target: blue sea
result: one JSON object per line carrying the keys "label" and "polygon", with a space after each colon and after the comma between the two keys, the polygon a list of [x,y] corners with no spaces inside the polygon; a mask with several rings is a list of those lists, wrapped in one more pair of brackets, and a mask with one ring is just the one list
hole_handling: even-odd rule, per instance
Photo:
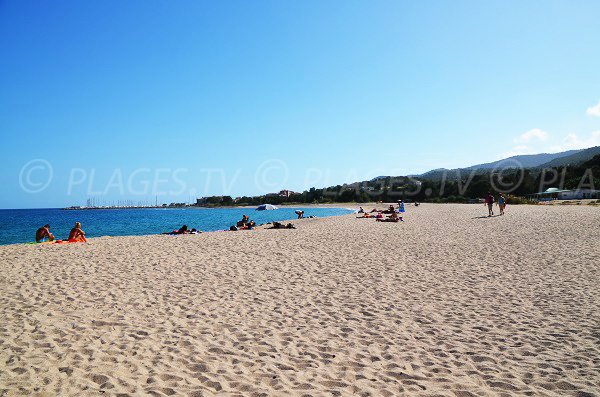
{"label": "blue sea", "polygon": [[186,224],[189,229],[195,228],[204,231],[214,231],[227,229],[241,219],[244,213],[258,224],[297,218],[294,211],[299,209],[305,211],[305,216],[327,217],[352,213],[352,209],[334,208],[285,208],[269,211],[258,211],[248,208],[189,208],[167,209],[160,208],[132,209],[71,210],[53,209],[34,209],[0,210],[0,245],[35,241],[35,233],[38,228],[46,224],[50,224],[52,232],[57,239],[66,239],[75,222],[80,222],[87,237],[139,235],[157,234],[174,230]]}

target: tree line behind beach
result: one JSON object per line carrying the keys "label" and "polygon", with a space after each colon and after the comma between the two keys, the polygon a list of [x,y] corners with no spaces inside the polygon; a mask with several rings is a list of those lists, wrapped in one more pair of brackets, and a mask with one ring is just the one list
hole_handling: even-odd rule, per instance
{"label": "tree line behind beach", "polygon": [[380,201],[389,202],[400,200],[427,202],[447,202],[464,203],[470,200],[482,198],[489,192],[510,194],[513,198],[512,202],[527,201],[517,199],[553,187],[558,187],[562,189],[594,188],[600,185],[600,154],[580,164],[545,168],[514,168],[470,170],[466,172],[449,171],[437,174],[433,177],[389,176],[376,178],[371,180],[322,188],[311,188],[300,193],[290,191],[288,195],[274,194],[233,198],[229,196],[211,196],[203,199],[203,207],[258,205],[267,202],[273,204],[313,204]]}

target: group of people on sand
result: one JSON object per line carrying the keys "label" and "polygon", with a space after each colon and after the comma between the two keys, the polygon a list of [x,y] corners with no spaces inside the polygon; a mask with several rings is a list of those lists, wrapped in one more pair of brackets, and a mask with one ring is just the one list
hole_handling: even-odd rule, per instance
{"label": "group of people on sand", "polygon": [[[393,205],[389,205],[388,209],[383,210],[379,210],[375,208],[369,212],[367,212],[360,206],[358,212],[364,215],[357,217],[357,219],[369,218],[373,218],[379,222],[399,222],[404,221],[402,217],[398,215],[400,212],[404,212],[404,202],[399,202],[397,210]],[[373,213],[377,213],[374,216]],[[390,214],[386,216],[383,215]]]}
{"label": "group of people on sand", "polygon": [[[260,226],[263,224],[257,225],[254,220],[250,220],[248,216],[244,214],[241,220],[236,223],[236,225],[232,225],[229,230],[231,231],[246,230],[254,230],[256,226]],[[278,222],[273,222],[271,229],[294,229],[295,227],[290,223],[284,225]],[[298,219],[302,219],[305,218],[304,211],[300,210],[296,210],[295,213]],[[315,218],[315,216],[309,216],[306,218]]]}
{"label": "group of people on sand", "polygon": [[311,219],[316,218],[318,217],[314,215],[306,216],[305,217],[305,212],[302,210],[296,210],[295,213],[297,215],[297,219],[302,219],[307,218]]}
{"label": "group of people on sand", "polygon": [[229,230],[231,231],[246,230],[253,230],[256,226],[256,225],[255,221],[251,220],[250,219],[247,215],[243,214],[242,219],[235,224],[237,225],[234,225],[230,226]]}
{"label": "group of people on sand", "polygon": [[[36,243],[59,242],[65,242],[62,240],[56,240],[54,235],[50,231],[50,226],[51,225],[47,224],[37,229],[35,239]],[[81,222],[76,222],[74,226],[71,230],[68,237],[67,241],[71,243],[80,242],[86,242],[85,232],[81,228]]]}
{"label": "group of people on sand", "polygon": [[[494,215],[493,208],[493,206],[496,201],[492,193],[488,192],[484,200],[484,205],[487,205],[488,209],[488,217],[490,217]],[[505,197],[504,197],[502,193],[500,193],[498,197],[497,203],[499,208],[500,214],[500,215],[504,215],[507,201]]]}
{"label": "group of people on sand", "polygon": [[241,229],[253,230],[256,225],[255,221],[250,219],[247,215],[244,214],[241,220],[237,222],[236,226]]}
{"label": "group of people on sand", "polygon": [[[229,231],[248,230],[254,230],[258,226],[255,221],[250,219],[246,214],[243,214],[242,219],[237,221],[235,225],[230,226]],[[194,234],[198,234],[203,233],[198,229],[193,228],[190,231],[187,225],[183,225],[183,226],[176,230],[169,232],[165,232],[161,234],[168,235],[177,235]],[[272,228],[296,228],[291,224],[283,225],[274,221]],[[304,218],[304,211],[297,211],[298,219]],[[308,217],[312,218],[313,216]]]}

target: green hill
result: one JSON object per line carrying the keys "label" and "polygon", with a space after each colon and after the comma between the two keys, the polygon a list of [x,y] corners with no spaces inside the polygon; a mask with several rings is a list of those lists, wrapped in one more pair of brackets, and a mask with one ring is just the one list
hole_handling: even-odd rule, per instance
{"label": "green hill", "polygon": [[586,149],[578,151],[575,153],[564,157],[556,158],[541,165],[540,164],[540,168],[544,168],[559,167],[567,165],[572,165],[570,166],[578,165],[591,159],[596,155],[600,154],[600,146],[597,146]]}
{"label": "green hill", "polygon": [[[578,163],[587,160],[594,155],[586,152],[592,148],[584,150],[572,150],[556,153],[544,153],[528,155],[518,155],[488,163],[479,164],[462,168],[454,169],[444,169],[444,168],[432,170],[422,174],[413,176],[419,179],[432,180],[439,180],[443,178],[452,179],[456,179],[460,176],[468,175],[474,170],[478,173],[485,173],[497,168],[533,168],[542,167],[554,161],[559,161],[565,158],[574,158],[581,159]],[[587,153],[577,157],[582,151]]]}

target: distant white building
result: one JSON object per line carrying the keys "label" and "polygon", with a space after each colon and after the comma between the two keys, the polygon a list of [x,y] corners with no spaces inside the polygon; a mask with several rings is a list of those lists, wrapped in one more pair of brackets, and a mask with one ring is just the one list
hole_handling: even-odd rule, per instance
{"label": "distant white building", "polygon": [[536,193],[528,196],[533,199],[541,201],[560,200],[570,200],[593,199],[600,199],[600,190],[588,189],[581,189],[563,190],[556,188],[550,188],[545,191]]}
{"label": "distant white building", "polygon": [[600,199],[600,190],[586,189],[577,189],[575,190],[571,190],[564,192],[559,193],[559,199]]}

